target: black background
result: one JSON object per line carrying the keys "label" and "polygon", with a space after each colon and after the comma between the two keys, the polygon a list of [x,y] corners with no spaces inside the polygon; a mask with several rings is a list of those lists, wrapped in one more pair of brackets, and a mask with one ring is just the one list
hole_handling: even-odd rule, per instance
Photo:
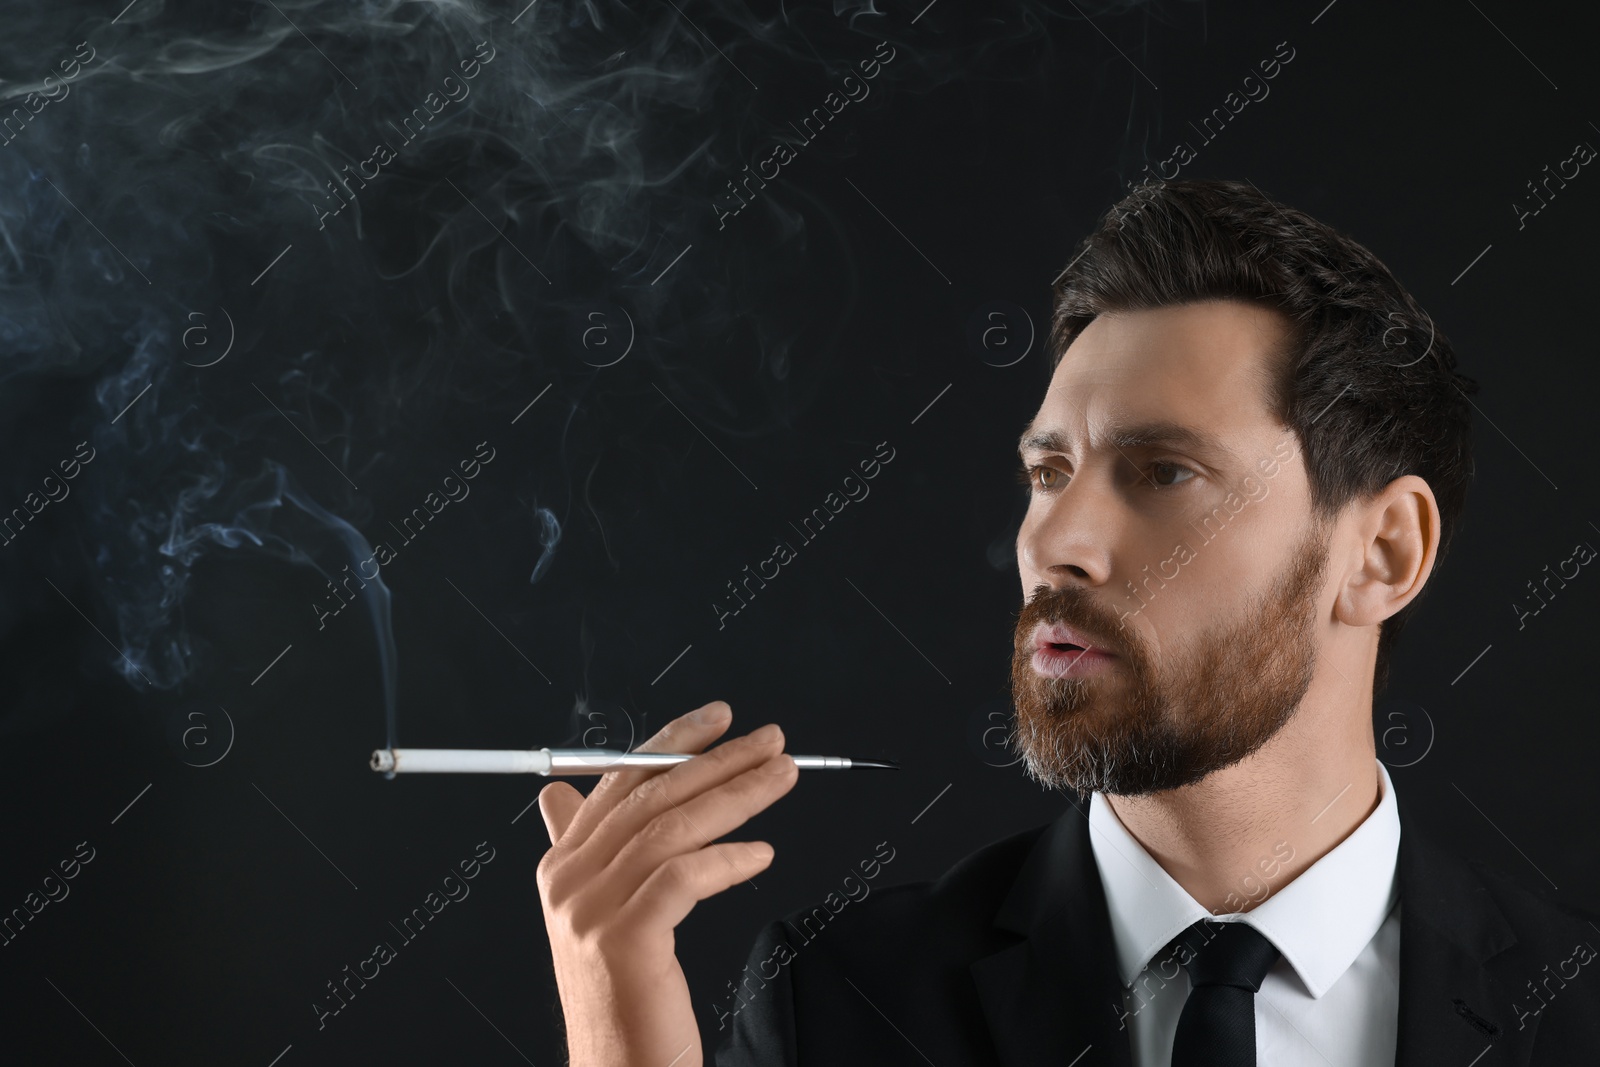
{"label": "black background", "polygon": [[[428,15],[392,45],[318,5],[135,6],[130,12],[7,8],[6,80],[36,78],[88,37],[104,63],[2,149],[6,228],[5,508],[11,508],[85,438],[98,450],[69,496],[5,546],[0,910],[16,907],[84,840],[96,858],[0,952],[5,1058],[28,1063],[561,1063],[555,996],[533,871],[548,841],[533,800],[543,778],[376,776],[365,760],[386,735],[378,640],[363,605],[315,625],[325,577],[351,561],[325,527],[283,518],[277,552],[205,542],[162,634],[189,633],[193,651],[129,679],[128,605],[147,602],[160,539],[138,541],[130,515],[166,512],[209,454],[236,486],[272,459],[317,503],[376,541],[484,439],[496,458],[391,565],[398,741],[417,746],[522,746],[636,738],[714,698],[733,704],[736,732],[779,721],[793,751],[895,756],[902,771],[812,775],[737,835],[775,844],[770,871],[700,906],[677,931],[706,1040],[758,926],[833,890],[884,842],[895,851],[877,884],[933,877],[974,848],[1062,811],[999,747],[1018,587],[1013,542],[1023,503],[1012,449],[1048,378],[1040,338],[1022,360],[968,340],[984,309],[1003,300],[1013,346],[1048,320],[1048,284],[1107,205],[1185,139],[1199,151],[1182,176],[1238,178],[1355,236],[1379,255],[1450,334],[1465,372],[1478,379],[1475,479],[1463,528],[1403,640],[1374,726],[1395,783],[1448,844],[1572,905],[1600,909],[1591,657],[1596,580],[1584,571],[1519,632],[1514,606],[1581,541],[1600,543],[1593,444],[1596,180],[1586,169],[1519,230],[1513,202],[1596,130],[1592,15],[1500,3],[996,6],[887,1],[881,14],[644,3],[627,9],[545,0],[486,9],[476,30]],[[499,50],[449,149],[411,159],[326,230],[265,173],[213,162],[226,145],[272,129],[302,147],[404,112],[485,37]],[[897,57],[746,209],[719,231],[712,198],[885,38]],[[321,1031],[312,1004],[483,841],[496,858]],[[553,131],[541,157],[539,123],[578,126],[614,113],[653,184],[602,186]],[[222,71],[136,73],[164,44],[255,32],[273,47]],[[882,442],[895,458],[811,544],[786,533]],[[1282,43],[1295,57],[1211,144],[1190,129]],[[798,556],[720,631],[712,604],[782,537]],[[214,367],[182,338],[188,309],[228,307],[239,344]],[[236,124],[180,150],[162,139],[172,118],[224,100],[232,78]],[[627,359],[581,343],[591,309],[627,309],[638,335]],[[693,100],[646,76],[649,40],[672,41],[672,66],[700,79]],[[583,213],[588,182],[611,198],[606,227]],[[547,520],[562,531],[536,582]],[[547,74],[543,99],[509,88]]]}

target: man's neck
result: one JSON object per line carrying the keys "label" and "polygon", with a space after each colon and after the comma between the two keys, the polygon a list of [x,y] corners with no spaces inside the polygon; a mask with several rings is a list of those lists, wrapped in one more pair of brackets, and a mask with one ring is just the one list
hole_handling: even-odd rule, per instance
{"label": "man's neck", "polygon": [[1305,729],[1308,723],[1297,719],[1251,756],[1190,786],[1146,796],[1105,796],[1113,812],[1131,834],[1176,882],[1214,915],[1249,911],[1278,891],[1345,839],[1374,811],[1383,797],[1370,728],[1361,736],[1329,736],[1331,730]]}

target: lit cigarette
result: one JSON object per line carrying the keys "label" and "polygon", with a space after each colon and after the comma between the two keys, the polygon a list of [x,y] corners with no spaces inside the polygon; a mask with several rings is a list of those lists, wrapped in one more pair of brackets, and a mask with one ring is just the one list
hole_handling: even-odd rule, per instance
{"label": "lit cigarette", "polygon": [[[374,771],[390,773],[449,773],[536,774],[547,776],[600,775],[623,767],[651,767],[670,766],[693,758],[693,754],[627,752],[599,749],[555,749],[507,750],[394,748],[374,750],[369,764]],[[847,757],[792,755],[799,769],[844,770],[858,768],[898,768],[893,762],[856,759]]]}

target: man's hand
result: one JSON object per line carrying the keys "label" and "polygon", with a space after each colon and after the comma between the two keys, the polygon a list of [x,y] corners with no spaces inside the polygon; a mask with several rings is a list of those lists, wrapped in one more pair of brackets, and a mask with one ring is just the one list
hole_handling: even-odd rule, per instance
{"label": "man's hand", "polygon": [[566,1026],[570,1067],[702,1067],[703,1053],[688,986],[675,954],[674,930],[698,902],[748,879],[770,865],[774,850],[765,842],[715,842],[787,793],[798,779],[798,767],[784,751],[782,731],[774,724],[705,752],[731,723],[731,707],[717,700],[671,722],[634,750],[697,753],[696,757],[665,769],[629,768],[605,773],[587,798],[563,781],[544,786],[537,798],[553,846],[538,864],[537,879]]}

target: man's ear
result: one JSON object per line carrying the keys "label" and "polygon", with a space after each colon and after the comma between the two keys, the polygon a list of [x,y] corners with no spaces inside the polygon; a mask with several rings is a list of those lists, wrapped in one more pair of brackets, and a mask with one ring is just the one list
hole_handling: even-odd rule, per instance
{"label": "man's ear", "polygon": [[1363,550],[1362,565],[1349,576],[1336,601],[1335,615],[1348,626],[1375,626],[1399,611],[1419,594],[1432,571],[1440,538],[1439,511],[1431,489],[1422,477],[1406,475],[1392,481],[1364,504],[1358,505],[1358,532]]}

